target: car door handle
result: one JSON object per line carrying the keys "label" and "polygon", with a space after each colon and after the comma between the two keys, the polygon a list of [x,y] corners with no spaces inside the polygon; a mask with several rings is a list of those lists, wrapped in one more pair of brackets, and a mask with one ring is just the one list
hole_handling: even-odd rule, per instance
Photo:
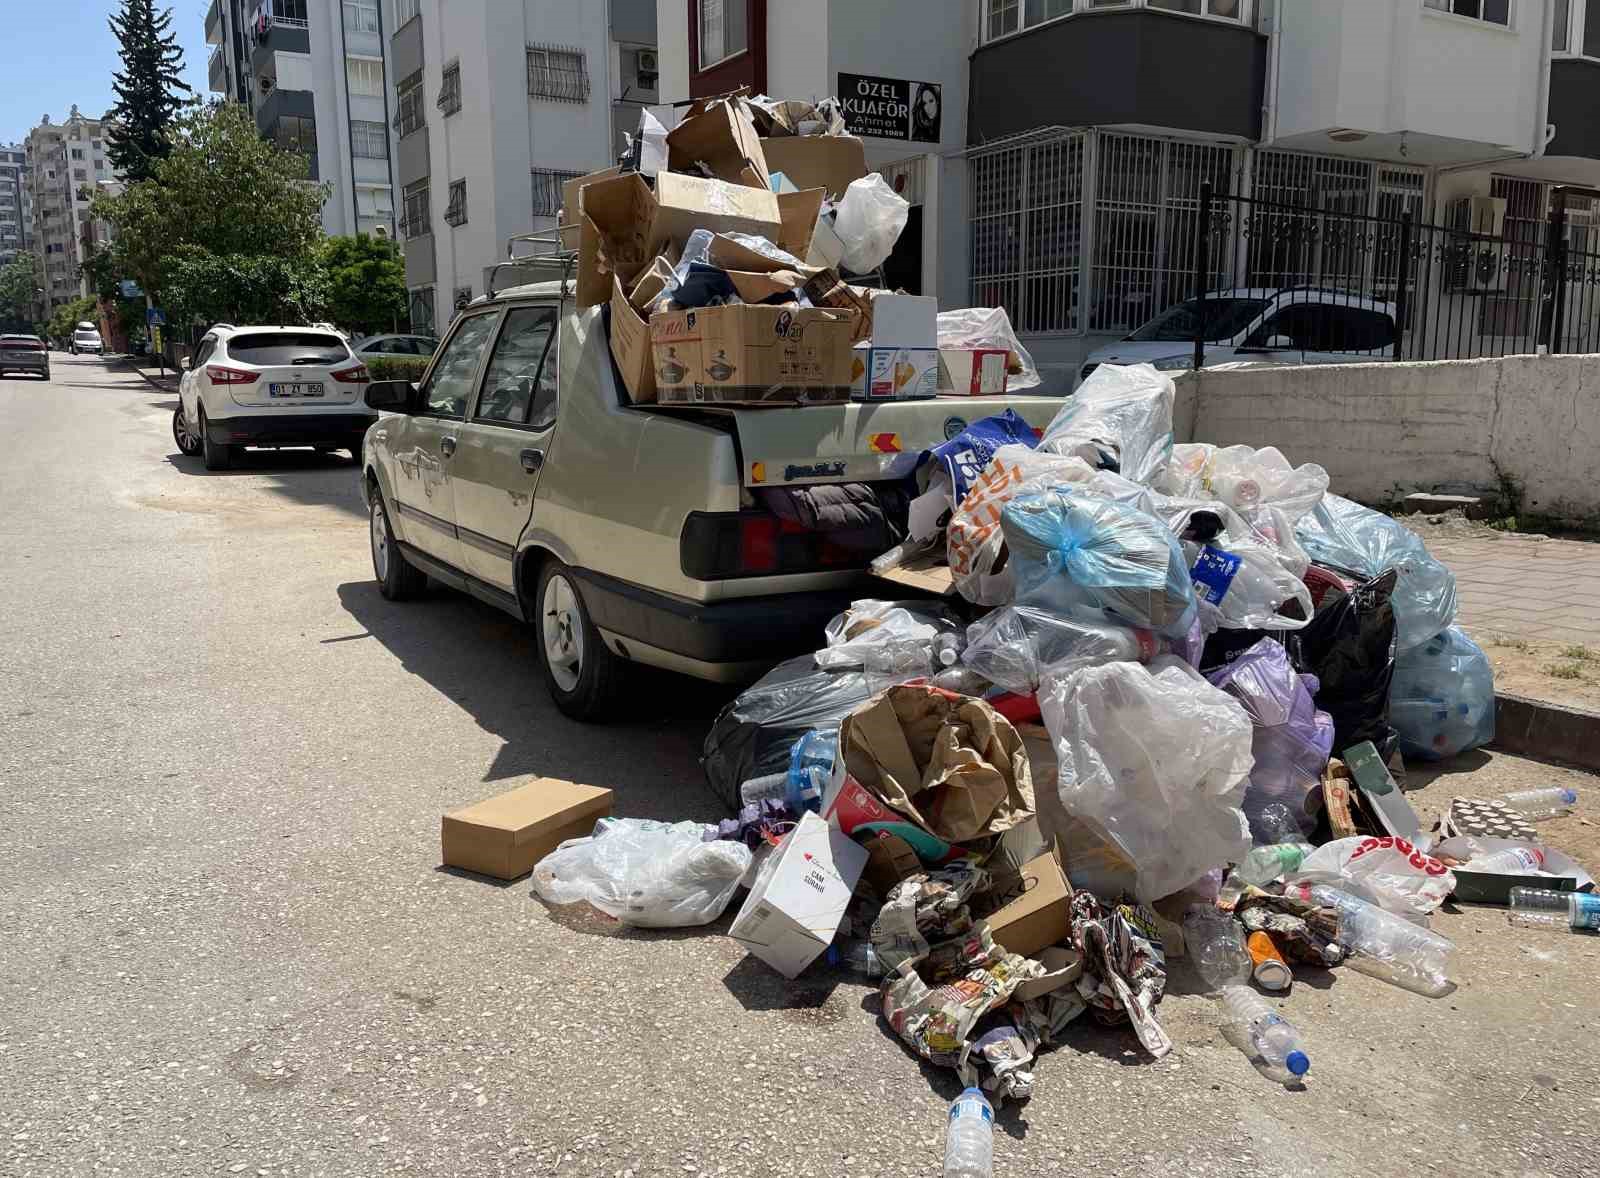
{"label": "car door handle", "polygon": [[457,443],[455,438],[450,436],[441,437],[440,444],[440,449],[443,455],[447,457],[451,456],[455,452]]}
{"label": "car door handle", "polygon": [[529,473],[535,473],[541,469],[544,461],[544,451],[536,449],[526,449],[520,452],[520,459],[523,469]]}

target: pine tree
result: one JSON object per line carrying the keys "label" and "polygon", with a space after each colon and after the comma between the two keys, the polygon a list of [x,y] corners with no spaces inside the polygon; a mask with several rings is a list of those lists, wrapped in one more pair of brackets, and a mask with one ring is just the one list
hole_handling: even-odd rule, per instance
{"label": "pine tree", "polygon": [[129,182],[151,178],[155,162],[170,152],[169,129],[191,88],[180,79],[184,55],[171,30],[172,12],[170,6],[157,16],[152,0],[122,0],[122,10],[107,22],[119,41],[123,70],[115,75],[113,88],[118,100],[109,115],[115,123],[107,151],[113,164]]}

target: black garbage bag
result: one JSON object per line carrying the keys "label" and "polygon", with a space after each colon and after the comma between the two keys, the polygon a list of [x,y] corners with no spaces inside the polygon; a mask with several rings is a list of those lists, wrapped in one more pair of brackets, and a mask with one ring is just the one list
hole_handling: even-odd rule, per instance
{"label": "black garbage bag", "polygon": [[1388,722],[1388,699],[1394,671],[1395,617],[1391,598],[1399,577],[1399,570],[1392,569],[1346,593],[1329,589],[1306,628],[1286,634],[1284,641],[1296,670],[1317,675],[1320,687],[1314,698],[1317,707],[1332,716],[1335,732],[1333,754],[1337,756],[1353,745],[1370,739],[1386,763],[1396,749],[1398,735]]}

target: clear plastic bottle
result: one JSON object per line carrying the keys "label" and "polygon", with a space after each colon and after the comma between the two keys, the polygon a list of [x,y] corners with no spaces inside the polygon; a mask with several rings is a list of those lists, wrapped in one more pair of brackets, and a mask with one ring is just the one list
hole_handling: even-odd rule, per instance
{"label": "clear plastic bottle", "polygon": [[1574,931],[1600,931],[1600,894],[1561,892],[1545,889],[1515,887],[1510,890],[1509,923],[1519,926]]}
{"label": "clear plastic bottle", "polygon": [[1523,874],[1530,871],[1542,870],[1544,862],[1544,852],[1532,847],[1515,847],[1493,852],[1470,860],[1465,868],[1470,871],[1500,874]]}
{"label": "clear plastic bottle", "polygon": [[1226,899],[1237,899],[1243,892],[1246,885],[1262,886],[1298,869],[1301,863],[1314,849],[1311,845],[1303,843],[1282,843],[1253,848],[1229,875],[1222,888],[1222,896]]}
{"label": "clear plastic bottle", "polygon": [[1504,795],[1501,800],[1525,819],[1537,820],[1560,816],[1570,813],[1577,801],[1577,791],[1562,787],[1550,787],[1541,789],[1514,792]]}
{"label": "clear plastic bottle", "polygon": [[941,667],[953,667],[959,660],[964,644],[963,635],[956,633],[945,633],[940,635],[935,639],[934,646],[935,656]]}
{"label": "clear plastic bottle", "polygon": [[1245,983],[1251,975],[1252,964],[1243,928],[1231,915],[1203,906],[1195,906],[1186,913],[1183,923],[1186,951],[1207,988],[1214,992]]}
{"label": "clear plastic bottle", "polygon": [[1291,1023],[1258,994],[1244,986],[1231,986],[1224,990],[1222,997],[1225,1024],[1246,1028],[1252,1048],[1270,1066],[1287,1072],[1294,1077],[1301,1077],[1309,1070],[1310,1062],[1301,1045],[1300,1035]]}
{"label": "clear plastic bottle", "polygon": [[1339,913],[1338,942],[1377,965],[1368,971],[1404,988],[1432,996],[1448,993],[1451,987],[1447,973],[1453,942],[1338,888],[1320,884],[1293,884],[1285,889],[1285,893]]}
{"label": "clear plastic bottle", "polygon": [[782,800],[797,814],[807,810],[820,813],[822,796],[831,775],[837,750],[838,729],[812,729],[799,738],[791,749],[790,763],[787,770],[750,779],[740,785],[741,804],[750,805],[769,800]]}
{"label": "clear plastic bottle", "polygon": [[949,1112],[943,1178],[992,1178],[994,1109],[981,1090],[975,1087],[968,1087],[953,1101]]}
{"label": "clear plastic bottle", "polygon": [[826,963],[831,966],[841,966],[871,979],[882,978],[886,972],[882,961],[871,943],[864,941],[840,941],[830,945],[826,953]]}

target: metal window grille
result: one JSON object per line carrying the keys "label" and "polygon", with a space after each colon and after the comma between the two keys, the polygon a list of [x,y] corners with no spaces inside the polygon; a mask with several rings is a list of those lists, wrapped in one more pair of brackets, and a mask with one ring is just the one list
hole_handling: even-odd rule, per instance
{"label": "metal window grille", "polygon": [[429,182],[426,178],[408,185],[403,189],[402,198],[403,213],[400,228],[408,239],[428,234],[431,230],[431,218]]}
{"label": "metal window grille", "polygon": [[458,226],[466,223],[468,219],[467,204],[467,183],[465,178],[450,182],[447,208],[443,218],[447,224]]}
{"label": "metal window grille", "polygon": [[397,103],[394,126],[400,137],[404,137],[422,128],[425,124],[423,81],[422,71],[417,70],[397,85]]}
{"label": "metal window grille", "polygon": [[532,191],[532,213],[537,216],[557,216],[561,211],[563,199],[563,184],[578,177],[582,173],[547,169],[534,168],[531,173]]}
{"label": "metal window grille", "polygon": [[1058,332],[1076,329],[1083,220],[1085,133],[1075,132],[980,153],[970,160],[972,223],[972,296],[975,305],[1005,306],[1019,332]]}
{"label": "metal window grille", "polygon": [[352,153],[359,158],[387,159],[389,152],[388,128],[382,121],[351,120]]}
{"label": "metal window grille", "polygon": [[462,106],[461,76],[459,62],[445,67],[443,71],[441,88],[436,104],[438,109],[446,116],[459,112]]}
{"label": "metal window grille", "polygon": [[435,324],[434,291],[432,287],[416,290],[411,293],[409,308],[410,327],[413,332],[428,333],[433,330]]}
{"label": "metal window grille", "polygon": [[566,102],[583,103],[588,101],[590,86],[584,53],[577,48],[543,45],[528,45],[527,50],[528,91],[531,96]]}

